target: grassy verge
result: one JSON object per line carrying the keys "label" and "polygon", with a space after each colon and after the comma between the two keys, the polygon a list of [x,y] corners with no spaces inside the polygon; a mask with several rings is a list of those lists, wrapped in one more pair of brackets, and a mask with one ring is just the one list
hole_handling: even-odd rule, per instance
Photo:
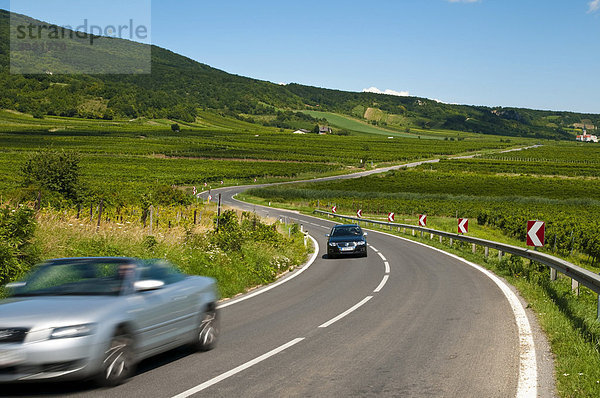
{"label": "grassy verge", "polygon": [[176,264],[187,274],[210,276],[217,279],[221,297],[226,298],[244,292],[254,287],[272,282],[285,272],[292,270],[306,261],[311,248],[304,246],[303,234],[296,228],[277,223],[268,225],[257,219],[253,215],[229,212],[219,233],[213,231],[213,214],[206,212],[201,223],[192,228],[156,228],[150,236],[147,229],[139,225],[114,223],[104,223],[98,230],[95,225],[67,216],[62,213],[45,211],[39,214],[35,239],[40,249],[42,259],[84,256],[127,256],[143,258],[164,258]]}
{"label": "grassy verge", "polygon": [[[486,259],[482,248],[478,248],[477,253],[472,253],[471,245],[454,242],[451,248],[447,239],[441,244],[438,239],[431,240],[429,234],[421,238],[419,233],[413,237],[408,229],[406,234],[386,228],[373,228],[373,229],[415,240],[457,255],[468,260],[481,265],[504,278],[517,289],[537,316],[540,325],[546,334],[555,358],[555,369],[556,387],[561,397],[600,397],[600,323],[596,318],[597,295],[588,289],[580,286],[579,295],[571,290],[571,280],[561,276],[555,281],[550,281],[548,268],[516,256],[507,255],[499,259],[496,251],[490,249],[490,255]],[[511,244],[522,245],[522,243],[504,235],[499,230],[474,224],[470,226],[470,235]],[[455,232],[457,220],[440,217],[428,217],[428,227],[436,229]],[[296,207],[292,204],[270,203],[273,206],[297,210],[312,215],[312,209],[305,206]],[[239,194],[238,199],[257,204],[268,205],[268,201]],[[416,218],[397,216],[397,222],[416,224]]]}

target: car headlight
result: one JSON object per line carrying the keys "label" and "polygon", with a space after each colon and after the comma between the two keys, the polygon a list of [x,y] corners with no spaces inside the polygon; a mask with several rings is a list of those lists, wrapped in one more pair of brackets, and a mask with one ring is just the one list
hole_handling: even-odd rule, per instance
{"label": "car headlight", "polygon": [[358,240],[357,245],[361,246],[366,244],[366,242],[364,241],[359,241]]}
{"label": "car headlight", "polygon": [[55,328],[52,332],[50,336],[51,339],[71,338],[78,337],[86,336],[94,333],[95,329],[95,324],[83,324],[81,325],[77,325],[65,327]]}
{"label": "car headlight", "polygon": [[337,243],[333,242],[329,242],[329,246],[332,247],[338,246],[337,245]]}

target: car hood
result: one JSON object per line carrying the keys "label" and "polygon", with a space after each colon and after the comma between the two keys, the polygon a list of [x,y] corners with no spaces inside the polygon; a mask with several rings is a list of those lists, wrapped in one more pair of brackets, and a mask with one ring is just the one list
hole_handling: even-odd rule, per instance
{"label": "car hood", "polygon": [[351,235],[347,235],[345,236],[334,236],[330,237],[329,242],[354,242],[365,241],[364,237]]}
{"label": "car hood", "polygon": [[46,326],[53,327],[68,326],[74,324],[81,324],[100,321],[105,314],[113,310],[115,306],[119,306],[122,298],[111,296],[68,296],[52,297],[44,296],[42,297],[17,297],[0,301],[0,327],[42,327]]}

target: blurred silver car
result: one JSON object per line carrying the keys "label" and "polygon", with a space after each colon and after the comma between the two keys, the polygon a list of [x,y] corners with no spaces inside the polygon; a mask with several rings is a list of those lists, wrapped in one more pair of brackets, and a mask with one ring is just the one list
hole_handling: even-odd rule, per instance
{"label": "blurred silver car", "polygon": [[122,383],[132,372],[136,363],[143,359],[188,343],[198,350],[210,350],[215,346],[219,334],[216,283],[212,278],[184,275],[169,263],[162,261],[146,261],[128,258],[69,258],[48,261],[35,268],[25,280],[7,285],[10,298],[0,301],[0,382],[94,378],[100,385],[113,386]]}

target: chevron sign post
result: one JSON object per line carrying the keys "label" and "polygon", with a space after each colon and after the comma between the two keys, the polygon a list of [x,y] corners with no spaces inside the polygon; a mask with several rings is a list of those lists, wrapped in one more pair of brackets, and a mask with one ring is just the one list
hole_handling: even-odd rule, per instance
{"label": "chevron sign post", "polygon": [[337,213],[337,206],[333,206],[331,210],[332,210],[332,213],[335,213],[333,214]]}
{"label": "chevron sign post", "polygon": [[458,233],[460,234],[464,234],[468,233],[468,219],[466,219],[460,218],[458,221]]}
{"label": "chevron sign post", "polygon": [[393,213],[389,213],[388,216],[388,221],[390,222],[394,222],[395,218],[395,213],[391,212]]}
{"label": "chevron sign post", "polygon": [[357,214],[356,212],[358,218],[362,218],[362,210],[361,209],[357,210]]}
{"label": "chevron sign post", "polygon": [[529,246],[540,247],[544,246],[545,242],[545,222],[541,221],[527,221],[527,245]]}
{"label": "chevron sign post", "polygon": [[426,227],[427,221],[427,215],[420,215],[419,218],[419,226],[424,227]]}

